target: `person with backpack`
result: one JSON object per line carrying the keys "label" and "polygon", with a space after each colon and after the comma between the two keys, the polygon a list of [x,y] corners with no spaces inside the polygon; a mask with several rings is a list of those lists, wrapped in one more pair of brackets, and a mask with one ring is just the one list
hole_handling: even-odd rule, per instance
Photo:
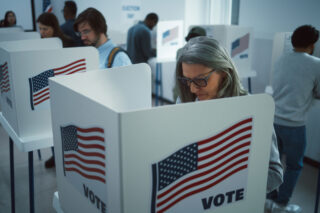
{"label": "person with backpack", "polygon": [[107,33],[107,26],[106,21],[103,15],[99,11],[94,8],[89,8],[80,13],[75,21],[74,25],[74,29],[79,35],[85,46],[93,46],[97,48],[99,52],[99,68],[101,69],[115,67],[131,65],[132,64],[130,58],[122,48],[118,47],[108,38]]}

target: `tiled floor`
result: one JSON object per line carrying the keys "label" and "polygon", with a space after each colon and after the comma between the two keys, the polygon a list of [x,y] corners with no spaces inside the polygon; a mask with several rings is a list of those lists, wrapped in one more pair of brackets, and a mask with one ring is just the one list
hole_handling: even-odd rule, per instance
{"label": "tiled floor", "polygon": [[[57,190],[55,179],[55,169],[50,169],[48,170],[44,168],[44,161],[51,156],[51,149],[41,149],[43,160],[39,161],[36,153],[34,153],[35,192],[35,208],[37,213],[48,213],[55,212],[52,206],[53,193]],[[28,160],[27,153],[24,153],[15,148],[14,152],[15,168],[16,205],[16,213],[22,213],[29,212],[29,204],[28,171]],[[303,209],[303,213],[312,213],[314,208],[316,185],[316,181],[318,173],[317,169],[308,165],[305,165],[292,199],[292,202],[300,205]],[[10,187],[9,156],[9,147],[8,136],[0,125],[0,213],[6,213],[11,211],[10,200]]]}

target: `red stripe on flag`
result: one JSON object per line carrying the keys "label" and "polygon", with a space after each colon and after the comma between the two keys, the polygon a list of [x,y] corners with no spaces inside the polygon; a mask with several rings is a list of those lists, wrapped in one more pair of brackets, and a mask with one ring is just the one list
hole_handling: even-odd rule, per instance
{"label": "red stripe on flag", "polygon": [[[222,144],[232,138],[242,133],[252,129],[252,126],[250,126],[239,130],[236,132],[232,134],[220,141],[215,143],[212,145],[205,148],[203,148],[198,152],[201,153],[202,153],[212,149]],[[251,134],[247,134],[249,135],[246,135],[246,137],[251,137]],[[245,136],[240,137],[242,138]]]}
{"label": "red stripe on flag", "polygon": [[87,167],[82,165],[79,163],[75,161],[65,161],[65,164],[68,165],[76,165],[83,169],[84,170],[91,172],[94,172],[99,173],[103,175],[105,175],[105,171],[100,169]]}
{"label": "red stripe on flag", "polygon": [[96,140],[104,142],[104,138],[103,137],[95,136],[85,136],[77,135],[78,138],[82,140]]}
{"label": "red stripe on flag", "polygon": [[250,119],[246,119],[232,126],[226,130],[225,130],[222,132],[212,137],[198,142],[199,145],[203,145],[212,141],[216,139],[217,138],[218,138],[234,129],[242,125],[247,123],[252,122],[252,118],[248,118]]}
{"label": "red stripe on flag", "polygon": [[76,151],[84,156],[85,156],[89,157],[87,156],[99,157],[105,159],[105,155],[101,154],[102,153],[92,152],[86,152],[79,150]]}
{"label": "red stripe on flag", "polygon": [[[83,66],[87,65],[84,63],[80,63],[82,64],[79,64],[69,68],[69,69],[59,72],[56,72],[56,69],[54,69],[54,73],[55,75],[59,75],[67,72],[76,68],[81,67],[79,66]],[[84,69],[86,68],[81,68]]]}
{"label": "red stripe on flag", "polygon": [[36,98],[34,98],[34,102],[37,101],[45,96],[49,96],[49,92],[46,93]]}
{"label": "red stripe on flag", "polygon": [[[198,158],[198,161],[202,161],[212,157],[225,150],[231,146],[243,140],[247,139],[251,137],[251,134],[247,134],[249,135],[245,135],[229,143],[223,147],[216,151],[208,154],[204,156]],[[199,150],[198,153],[202,153],[202,150]],[[245,143],[248,144],[250,144],[250,142]]]}
{"label": "red stripe on flag", "polygon": [[86,178],[99,181],[104,183],[106,182],[105,179],[102,178],[97,176],[89,175],[85,174],[79,170],[75,168],[67,168],[64,170],[69,171],[73,171],[78,173],[82,176]]}
{"label": "red stripe on flag", "polygon": [[47,91],[49,91],[49,90],[48,86],[46,89],[42,90],[39,92],[33,94],[33,96],[37,96]]}
{"label": "red stripe on flag", "polygon": [[105,147],[101,145],[95,144],[83,144],[79,142],[78,141],[78,146],[83,148],[94,149],[100,149],[104,151],[105,149]]}
{"label": "red stripe on flag", "polygon": [[45,98],[40,101],[39,101],[33,104],[36,105],[37,105],[49,99],[50,97],[49,96]]}
{"label": "red stripe on flag", "polygon": [[75,158],[85,163],[89,164],[93,164],[100,165],[104,167],[105,167],[105,163],[101,161],[95,160],[87,160],[82,158],[75,154],[65,154],[64,157],[67,158]]}
{"label": "red stripe on flag", "polygon": [[77,127],[77,130],[84,133],[93,132],[99,132],[104,133],[104,129],[100,128],[89,128],[85,129]]}
{"label": "red stripe on flag", "polygon": [[77,63],[80,62],[84,62],[85,60],[86,59],[82,59],[78,60],[69,64],[59,68],[55,68],[54,71],[62,70],[63,69],[69,66],[73,66],[72,65]]}
{"label": "red stripe on flag", "polygon": [[2,65],[0,66],[2,67],[7,66],[7,62],[6,62]]}
{"label": "red stripe on flag", "polygon": [[[234,152],[246,146],[248,146],[251,144],[249,143],[245,144],[241,144],[240,146],[234,148],[228,152],[213,160],[209,162],[198,166],[198,168],[199,170],[211,165],[212,165],[217,162]],[[245,151],[240,152],[236,155],[237,157],[245,154],[249,153],[249,149],[247,150],[243,150]]]}
{"label": "red stripe on flag", "polygon": [[86,67],[82,67],[84,68],[80,68],[76,70],[66,74],[67,75],[73,74],[80,71],[85,70],[86,70]]}

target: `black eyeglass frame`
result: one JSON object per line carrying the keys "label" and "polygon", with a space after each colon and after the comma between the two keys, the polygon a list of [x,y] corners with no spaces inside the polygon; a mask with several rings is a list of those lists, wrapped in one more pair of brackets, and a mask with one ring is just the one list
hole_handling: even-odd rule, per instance
{"label": "black eyeglass frame", "polygon": [[[194,85],[200,88],[201,87],[206,87],[208,83],[208,80],[212,74],[212,73],[216,71],[217,70],[213,69],[207,73],[206,73],[203,75],[208,74],[206,77],[200,78],[197,77],[192,79],[184,77],[178,77],[178,79],[181,83],[190,87],[192,82],[193,84],[194,82]],[[201,83],[202,82],[204,83]]]}

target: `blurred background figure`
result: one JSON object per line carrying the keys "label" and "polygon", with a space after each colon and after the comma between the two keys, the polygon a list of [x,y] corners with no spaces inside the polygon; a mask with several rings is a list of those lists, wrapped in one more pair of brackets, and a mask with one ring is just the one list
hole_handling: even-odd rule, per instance
{"label": "blurred background figure", "polygon": [[12,11],[8,11],[5,13],[5,17],[4,20],[1,20],[1,24],[0,22],[1,27],[12,27],[16,26],[16,17],[14,12]]}
{"label": "blurred background figure", "polygon": [[143,63],[143,62],[147,63],[148,59],[149,59],[156,56],[156,50],[151,48],[151,31],[157,24],[159,19],[157,14],[153,13],[149,13],[145,18],[144,21],[140,21],[135,25],[130,28],[127,35],[127,51],[132,63],[136,64],[137,63]]}
{"label": "blurred background figure", "polygon": [[[194,26],[196,27],[191,28],[188,34],[185,38],[186,42],[187,42],[192,38],[200,36],[206,36],[206,32],[204,28],[198,26]],[[181,52],[183,48],[180,48],[177,52],[176,58],[178,61],[178,59],[181,54]]]}
{"label": "blurred background figure", "polygon": [[80,37],[76,34],[73,27],[75,20],[77,12],[77,6],[75,2],[73,1],[65,1],[64,7],[62,11],[63,11],[64,18],[66,22],[60,26],[63,33],[73,39],[76,46],[83,46],[83,44]]}
{"label": "blurred background figure", "polygon": [[75,42],[69,37],[64,34],[60,28],[59,23],[56,17],[53,13],[43,13],[38,17],[37,21],[41,36],[41,38],[44,38],[57,37],[61,39],[63,44],[63,47],[73,47],[75,46]]}

